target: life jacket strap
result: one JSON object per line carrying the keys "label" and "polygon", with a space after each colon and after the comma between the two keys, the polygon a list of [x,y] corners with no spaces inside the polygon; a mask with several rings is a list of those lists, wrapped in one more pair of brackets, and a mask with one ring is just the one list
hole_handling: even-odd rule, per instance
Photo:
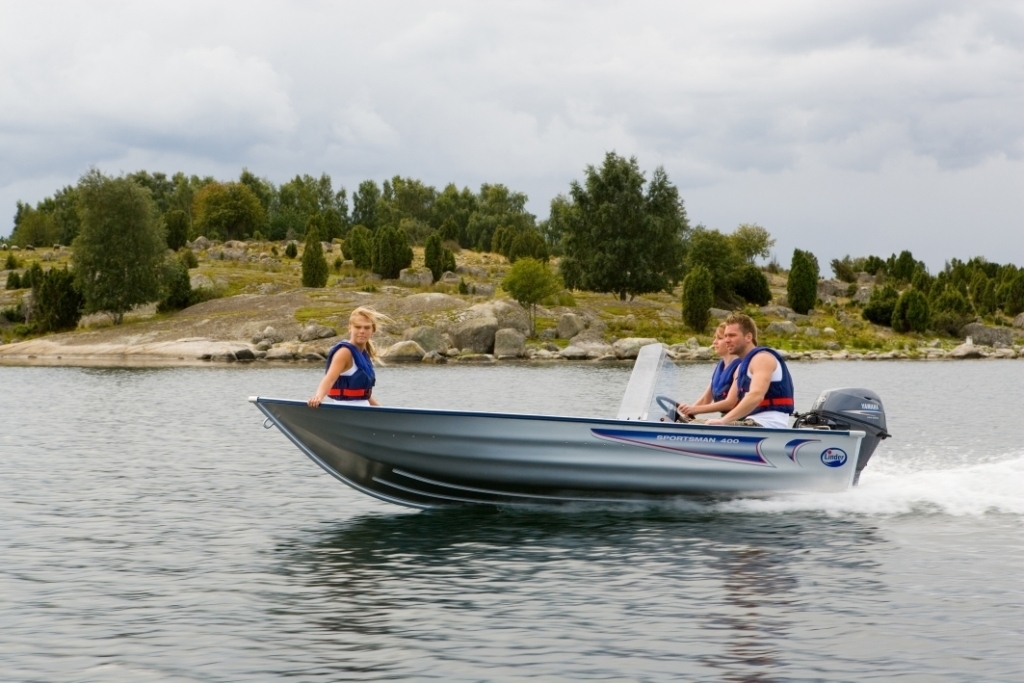
{"label": "life jacket strap", "polygon": [[328,392],[328,396],[335,399],[340,398],[343,400],[355,400],[369,397],[371,392],[369,389],[345,389],[331,388]]}
{"label": "life jacket strap", "polygon": [[794,405],[794,398],[779,397],[781,398],[767,398],[761,401],[758,405],[759,408],[772,407],[790,407]]}

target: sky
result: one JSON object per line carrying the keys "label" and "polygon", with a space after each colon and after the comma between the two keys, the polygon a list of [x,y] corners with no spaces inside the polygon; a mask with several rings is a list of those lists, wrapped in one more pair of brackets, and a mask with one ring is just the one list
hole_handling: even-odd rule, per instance
{"label": "sky", "polygon": [[35,203],[94,167],[115,175],[141,169],[236,178],[243,167],[278,184],[298,174],[328,174],[351,194],[360,181],[402,175],[436,186],[502,183],[529,196],[528,210],[546,219],[550,201],[610,151],[636,158],[647,174],[662,165],[680,191],[691,223],[731,232],[739,223],[763,224],[777,240],[774,253],[784,266],[796,247],[813,251],[823,266],[833,258],[910,250],[935,272],[947,259],[977,256],[1024,265],[1024,3],[946,0],[694,2],[182,2],[0,2],[0,236],[11,233],[16,201]]}

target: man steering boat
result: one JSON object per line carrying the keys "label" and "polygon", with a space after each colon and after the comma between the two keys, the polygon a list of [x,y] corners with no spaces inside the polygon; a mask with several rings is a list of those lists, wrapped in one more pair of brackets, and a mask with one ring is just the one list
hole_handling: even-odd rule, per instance
{"label": "man steering boat", "polygon": [[794,410],[794,387],[791,374],[784,360],[776,350],[757,345],[757,326],[750,317],[742,314],[733,314],[726,319],[724,338],[733,355],[742,359],[737,369],[735,382],[738,400],[735,406],[720,418],[707,420],[708,425],[724,425],[737,424],[785,429],[790,427],[790,417]]}

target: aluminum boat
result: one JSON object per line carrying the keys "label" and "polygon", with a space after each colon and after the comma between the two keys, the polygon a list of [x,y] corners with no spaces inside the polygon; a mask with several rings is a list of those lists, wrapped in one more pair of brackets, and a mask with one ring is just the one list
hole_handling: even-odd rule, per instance
{"label": "aluminum boat", "polygon": [[478,504],[507,506],[564,504],[573,502],[634,503],[679,496],[731,495],[783,491],[844,491],[852,485],[880,439],[887,437],[880,399],[870,391],[852,388],[822,393],[811,412],[796,417],[797,428],[783,429],[674,423],[674,402],[665,395],[675,392],[675,368],[659,344],[641,349],[616,419],[327,404],[311,410],[304,401],[261,397],[249,398],[266,416],[265,427],[276,427],[324,470],[353,488],[384,501],[417,508]]}

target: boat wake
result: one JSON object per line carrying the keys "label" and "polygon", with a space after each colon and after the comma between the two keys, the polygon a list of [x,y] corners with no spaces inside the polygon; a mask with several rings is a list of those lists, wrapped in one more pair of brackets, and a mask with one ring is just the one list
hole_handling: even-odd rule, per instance
{"label": "boat wake", "polygon": [[916,513],[962,516],[979,516],[987,514],[1024,515],[1024,454],[1013,454],[1002,460],[942,469],[891,470],[878,461],[865,471],[858,486],[844,493],[836,494],[799,493],[774,495],[768,498],[737,498],[712,504],[712,509],[718,512],[747,513],[814,512],[846,516],[852,514],[889,516]]}

